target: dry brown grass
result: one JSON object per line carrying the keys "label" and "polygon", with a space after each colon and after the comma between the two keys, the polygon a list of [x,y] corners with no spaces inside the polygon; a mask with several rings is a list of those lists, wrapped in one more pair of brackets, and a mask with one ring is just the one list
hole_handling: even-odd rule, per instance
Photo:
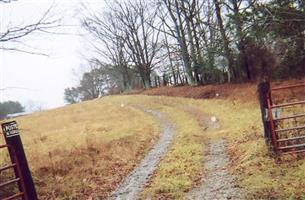
{"label": "dry brown grass", "polygon": [[[200,91],[204,93],[211,90],[207,88],[215,87],[216,92],[222,91],[223,88],[227,88],[226,92],[229,96],[222,98],[222,92],[218,98],[212,95],[213,99],[205,100],[196,100],[175,98],[176,105],[171,106],[191,105],[205,113],[216,116],[220,120],[221,130],[206,133],[209,138],[226,138],[229,143],[228,152],[231,158],[231,163],[230,170],[238,179],[237,184],[244,189],[245,194],[248,199],[305,199],[305,194],[304,190],[305,184],[305,171],[304,173],[305,160],[303,156],[287,156],[282,158],[280,162],[269,155],[263,136],[262,123],[256,93],[256,86],[249,84],[242,87],[236,85],[232,88],[224,85],[219,87],[215,86],[204,87],[160,88],[149,91],[145,91],[144,94],[155,95],[162,95],[179,96],[197,98]],[[305,96],[304,89],[299,90],[283,92],[274,95],[277,103],[289,100],[304,100]],[[280,83],[271,83],[278,86],[305,82],[302,80],[290,80]],[[296,112],[304,112],[304,107],[297,110],[289,110],[290,114]],[[183,93],[184,89],[189,92]]]}
{"label": "dry brown grass", "polygon": [[[236,101],[257,103],[256,93],[257,87],[257,83],[252,83],[230,84],[214,84],[202,86],[180,86],[174,87],[170,86],[164,87],[154,88],[147,90],[136,90],[128,92],[127,94],[138,94],[162,96],[183,97],[198,99],[221,99]],[[305,78],[301,79],[293,79],[282,81],[274,81],[270,83],[274,86],[278,86],[290,84],[305,83]],[[299,95],[294,92],[287,92],[291,95],[295,97]],[[288,95],[284,94],[278,94],[282,98]],[[217,93],[219,96],[215,97]]]}
{"label": "dry brown grass", "polygon": [[[238,177],[237,184],[241,186],[249,199],[268,199],[272,198],[285,199],[289,198],[298,199],[305,198],[304,188],[305,184],[304,159],[299,159],[292,157],[286,158],[280,163],[276,163],[274,159],[268,155],[263,136],[260,113],[256,97],[256,86],[252,84],[240,85],[209,86],[204,89],[200,87],[190,87],[162,88],[145,91],[144,94],[178,96],[199,98],[204,97],[214,97],[204,100],[199,100],[183,98],[138,96],[112,96],[99,100],[91,101],[54,110],[38,113],[16,119],[20,125],[23,140],[28,158],[41,199],[86,199],[90,197],[106,197],[146,153],[155,141],[158,134],[158,126],[150,116],[134,107],[140,105],[145,108],[158,109],[168,114],[177,129],[176,137],[168,153],[162,161],[143,193],[142,197],[177,199],[183,199],[186,192],[194,186],[202,174],[204,143],[207,138],[226,138],[229,143],[228,151],[232,162],[230,171]],[[201,112],[204,117],[214,115],[219,119],[220,129],[204,132],[198,119]],[[190,107],[199,111],[191,113],[184,109]],[[220,96],[216,97],[217,92]]]}
{"label": "dry brown grass", "polygon": [[152,117],[142,112],[131,107],[127,108],[112,104],[110,99],[104,99],[100,100],[90,101],[53,110],[33,114],[28,116],[17,118],[20,128],[21,135],[27,156],[33,175],[40,199],[86,199],[90,197],[106,197],[116,186],[132,169],[145,154],[154,143],[158,134],[158,126],[154,121]]}
{"label": "dry brown grass", "polygon": [[141,199],[173,199],[184,198],[186,191],[190,190],[193,186],[197,184],[199,178],[201,177],[204,157],[203,157],[205,134],[204,130],[200,125],[195,114],[184,111],[184,108],[192,107],[192,102],[187,99],[164,97],[152,97],[140,95],[135,96],[111,96],[112,102],[118,104],[123,103],[127,106],[135,106],[140,105],[145,108],[150,109],[156,109],[166,113],[175,126],[175,137],[171,146],[170,147],[168,152],[164,158],[159,164],[151,179],[144,190],[141,195]]}

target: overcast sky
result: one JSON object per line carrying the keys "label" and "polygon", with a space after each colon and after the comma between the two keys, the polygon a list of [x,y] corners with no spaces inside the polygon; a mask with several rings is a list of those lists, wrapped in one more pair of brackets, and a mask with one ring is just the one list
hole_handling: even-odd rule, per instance
{"label": "overcast sky", "polygon": [[76,84],[76,78],[73,74],[73,71],[79,71],[80,65],[85,65],[85,61],[82,55],[88,56],[88,51],[85,39],[77,34],[84,34],[79,25],[80,23],[79,19],[83,16],[81,2],[87,4],[94,9],[104,9],[105,5],[103,0],[89,0],[85,1],[77,0],[21,0],[8,4],[0,4],[0,8],[1,32],[10,24],[17,25],[27,24],[36,21],[53,3],[55,6],[52,12],[60,16],[64,16],[62,23],[68,26],[62,27],[56,31],[76,34],[74,35],[55,35],[37,34],[24,38],[23,42],[27,45],[37,48],[41,52],[47,53],[49,57],[0,50],[0,89],[5,88],[14,87],[3,91],[0,90],[0,101],[10,100],[19,101],[24,104],[39,104],[46,108],[52,108],[64,105],[63,93],[65,88]]}

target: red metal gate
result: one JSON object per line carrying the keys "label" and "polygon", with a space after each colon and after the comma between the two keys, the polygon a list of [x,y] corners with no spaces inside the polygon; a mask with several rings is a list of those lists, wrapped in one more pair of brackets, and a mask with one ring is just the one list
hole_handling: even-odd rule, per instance
{"label": "red metal gate", "polygon": [[15,175],[14,179],[8,180],[4,181],[6,182],[1,182],[1,179],[0,182],[0,189],[2,189],[2,191],[8,191],[6,188],[11,185],[16,184],[17,184],[19,192],[18,192],[14,194],[9,194],[8,192],[4,192],[5,194],[2,195],[8,194],[8,196],[4,197],[0,197],[4,200],[11,200],[19,198],[26,199],[25,187],[25,183],[22,177],[21,172],[20,165],[17,158],[15,153],[13,147],[10,146],[6,144],[2,144],[4,145],[0,145],[0,150],[6,150],[10,152],[10,155],[14,162],[8,163],[6,165],[0,166],[0,174],[7,170],[13,169],[14,177]]}
{"label": "red metal gate", "polygon": [[[268,119],[271,135],[270,139],[273,147],[274,152],[278,154],[283,154],[298,153],[305,152],[305,101],[303,100],[305,95],[305,83],[300,84],[278,87],[271,87],[267,93]],[[287,94],[287,91],[291,91],[293,90],[299,90],[294,93],[299,94],[300,98],[298,99],[292,100],[288,96],[289,101],[282,103],[273,103],[277,101],[274,97],[276,93]]]}
{"label": "red metal gate", "polygon": [[[1,123],[1,126],[6,144],[0,145],[0,150],[4,153],[9,153],[10,163],[5,163],[7,164],[0,163],[0,178],[1,176],[0,185],[0,199],[9,200],[15,199],[30,200],[38,200],[35,187],[27,161],[23,146],[19,132],[18,126],[16,121],[11,121],[9,122]],[[2,162],[7,162],[9,161],[2,160]],[[7,152],[3,152],[4,149]],[[5,171],[7,173],[1,173]]]}

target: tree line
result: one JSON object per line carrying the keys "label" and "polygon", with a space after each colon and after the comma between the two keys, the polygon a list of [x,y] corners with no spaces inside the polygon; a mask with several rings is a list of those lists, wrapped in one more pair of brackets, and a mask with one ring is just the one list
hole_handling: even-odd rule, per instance
{"label": "tree line", "polygon": [[[88,12],[81,24],[88,32],[92,40],[92,48],[96,54],[89,62],[89,66],[94,65],[94,69],[87,73],[97,75],[103,80],[94,82],[103,88],[103,92],[113,90],[124,91],[140,87],[145,88],[156,87],[162,85],[201,85],[215,83],[256,81],[260,79],[271,78],[279,79],[291,77],[305,76],[305,59],[304,50],[305,23],[304,0],[271,0],[267,1],[259,0],[157,0],[153,1],[143,0],[131,0],[119,1],[115,0],[107,3],[107,9],[101,12]],[[82,88],[86,81],[85,74],[76,92],[74,87],[75,94],[80,95],[79,99],[84,100],[95,98],[103,93],[89,95],[85,95]],[[72,92],[73,88],[66,88],[66,98]]]}
{"label": "tree line", "polygon": [[0,119],[5,118],[8,114],[12,114],[17,113],[24,112],[24,108],[19,102],[15,101],[6,101],[4,102],[0,102]]}

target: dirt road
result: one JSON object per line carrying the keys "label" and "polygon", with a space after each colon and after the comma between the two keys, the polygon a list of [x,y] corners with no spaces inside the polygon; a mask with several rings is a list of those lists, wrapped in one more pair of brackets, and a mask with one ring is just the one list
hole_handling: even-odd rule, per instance
{"label": "dirt road", "polygon": [[[235,181],[233,176],[228,172],[229,159],[226,150],[225,139],[214,139],[209,141],[207,146],[206,144],[206,155],[204,155],[204,177],[200,186],[191,190],[186,196],[187,199],[197,200],[224,199],[242,199],[242,192],[234,183]],[[142,161],[111,195],[110,199],[125,200],[137,199],[145,184],[149,181],[150,175],[152,175],[158,164],[163,156],[166,155],[168,148],[173,139],[175,130],[171,122],[169,122],[167,115],[158,111],[145,110],[150,113],[157,119],[161,126],[161,135],[158,142]],[[190,114],[197,119],[198,122],[203,129],[203,131],[211,130],[219,128],[219,124],[217,122],[213,122],[199,111],[190,107],[183,108],[184,111]]]}
{"label": "dirt road", "polygon": [[171,122],[170,122],[165,114],[158,111],[147,110],[145,111],[150,113],[157,119],[161,126],[161,133],[159,141],[156,144],[150,151],[136,168],[132,171],[130,175],[126,177],[122,183],[119,186],[112,194],[109,199],[124,200],[132,200],[137,199],[139,194],[143,188],[145,184],[153,173],[161,159],[166,154],[169,147],[173,139],[175,131],[173,126]]}
{"label": "dirt road", "polygon": [[213,140],[209,141],[208,147],[208,151],[205,157],[205,177],[201,186],[192,190],[188,195],[188,199],[196,200],[225,199],[242,199],[242,193],[240,189],[234,185],[234,178],[228,171],[229,159],[226,153],[225,148],[225,141],[222,139],[218,140]]}

